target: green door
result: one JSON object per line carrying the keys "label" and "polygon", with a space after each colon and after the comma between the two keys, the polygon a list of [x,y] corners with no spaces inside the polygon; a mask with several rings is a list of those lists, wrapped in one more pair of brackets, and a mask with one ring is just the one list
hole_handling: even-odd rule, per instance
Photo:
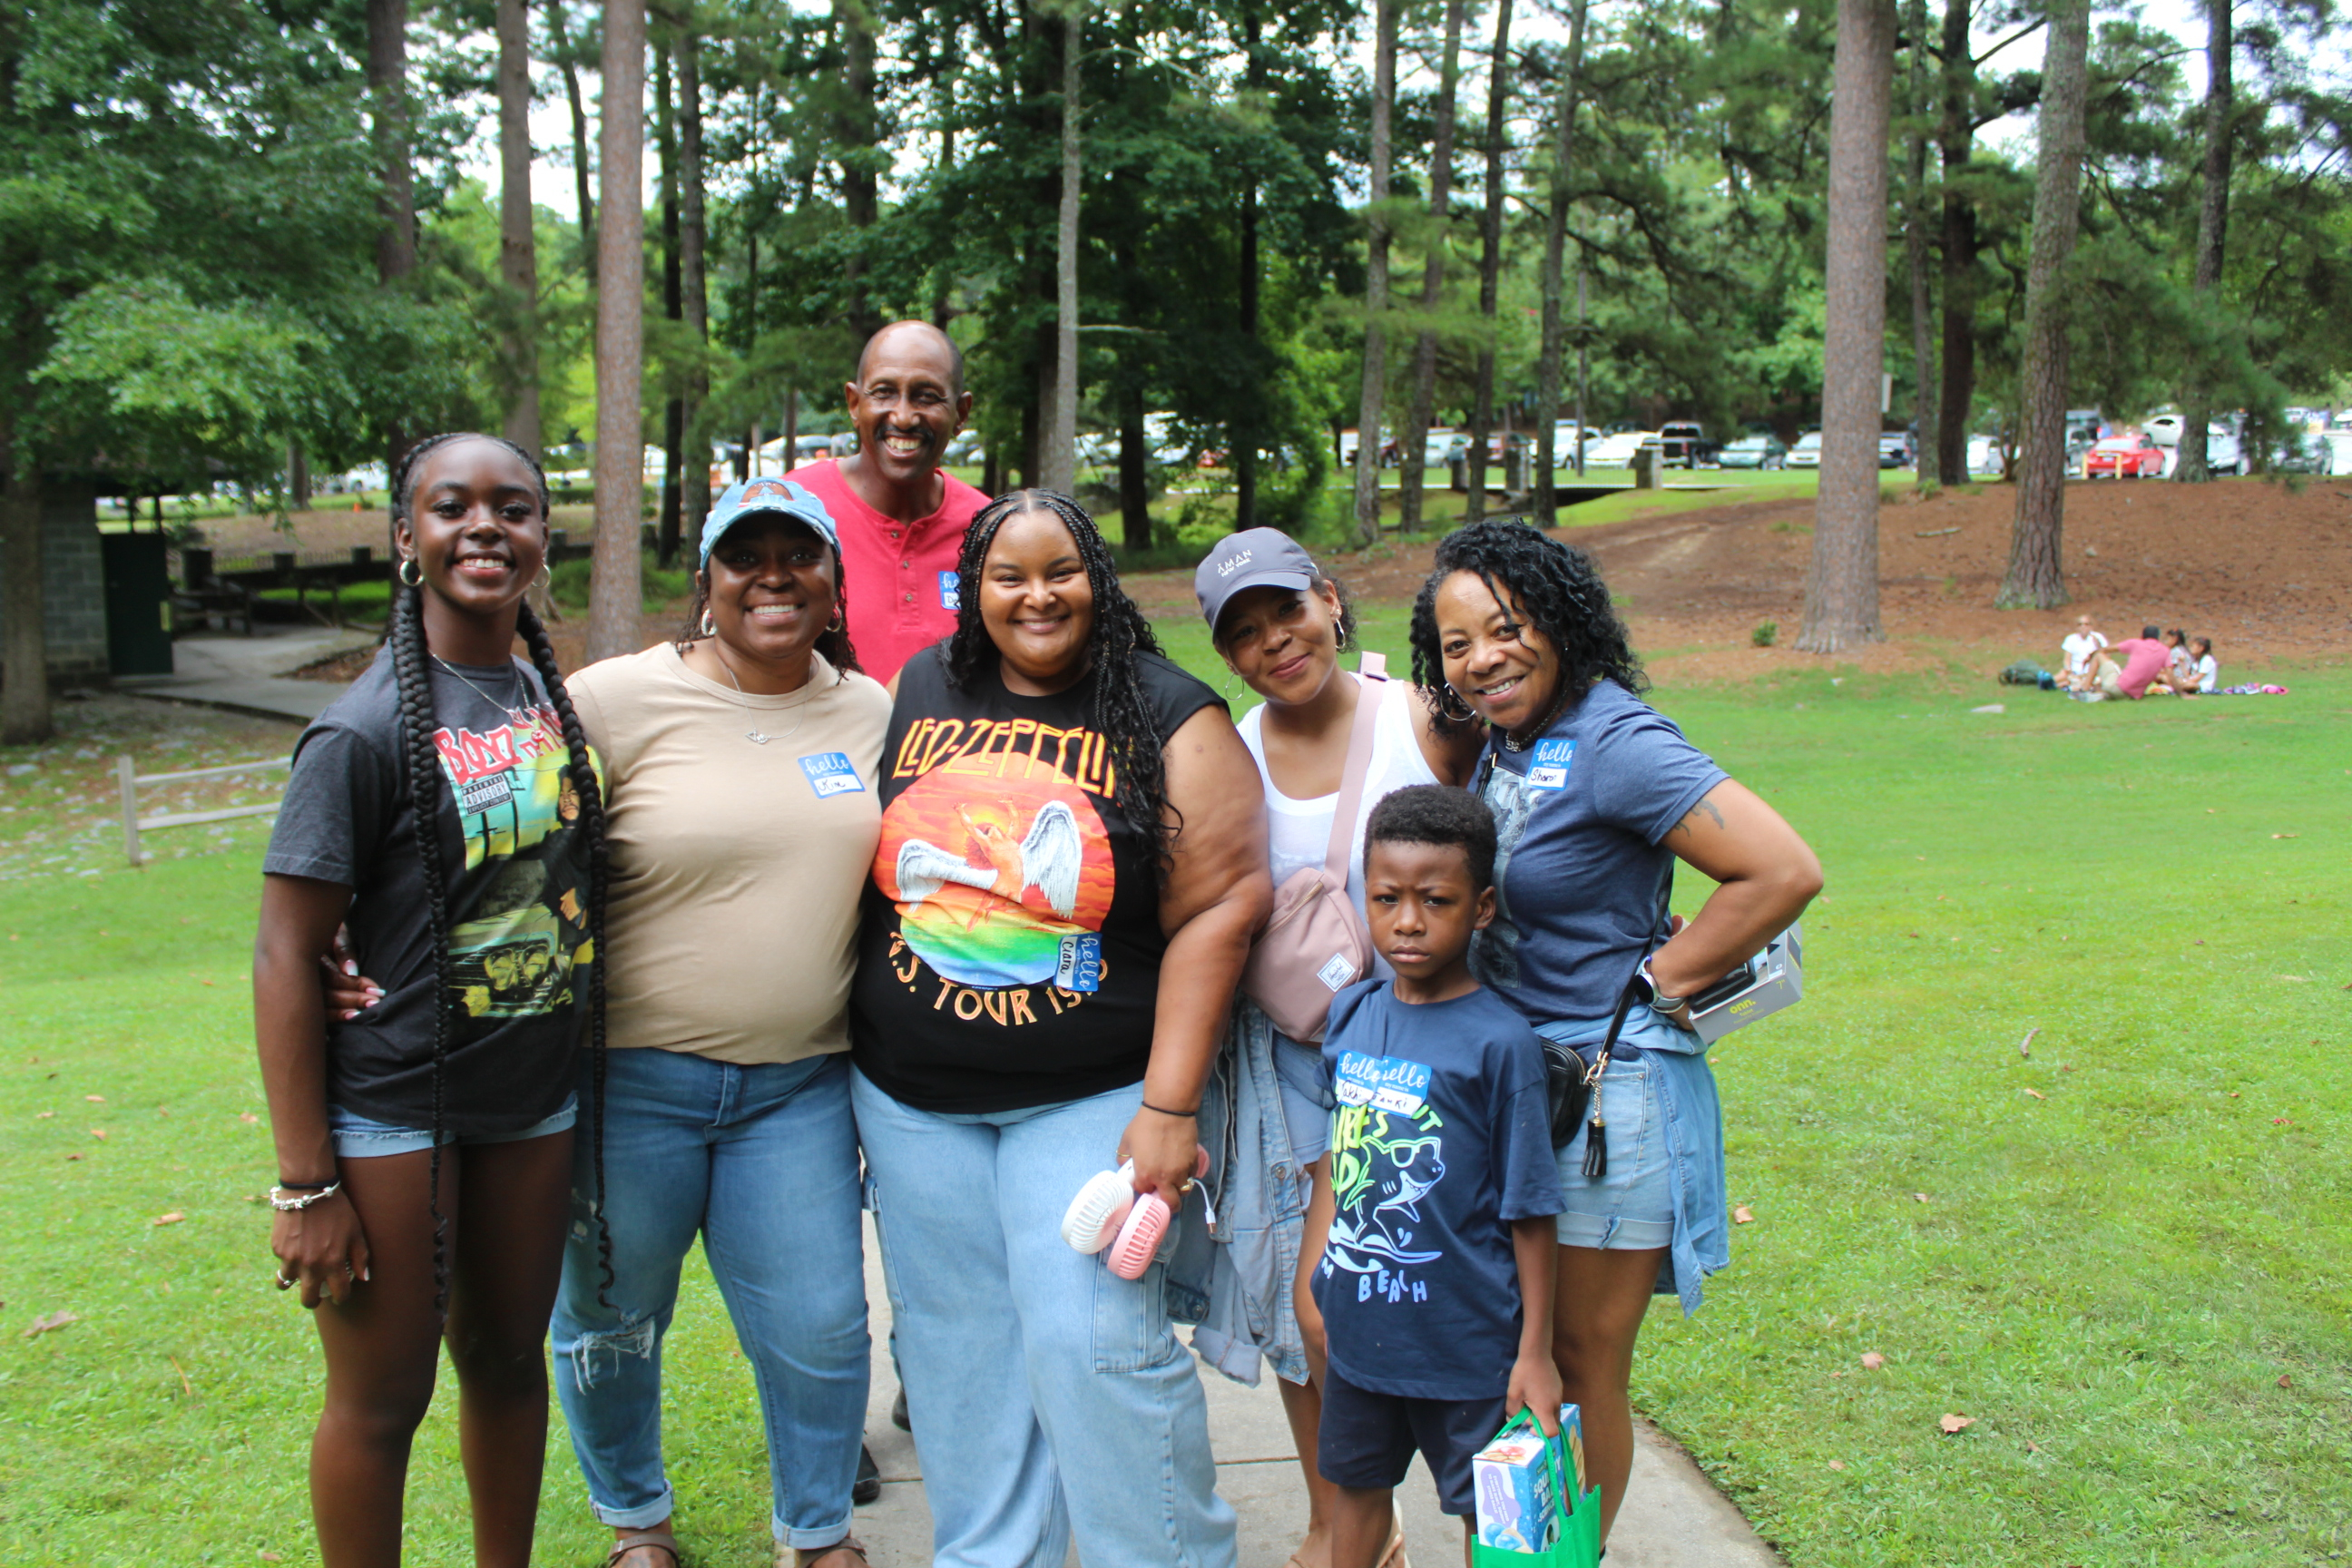
{"label": "green door", "polygon": [[171,591],[164,537],[157,533],[101,534],[110,670],[116,676],[169,674],[173,672]]}

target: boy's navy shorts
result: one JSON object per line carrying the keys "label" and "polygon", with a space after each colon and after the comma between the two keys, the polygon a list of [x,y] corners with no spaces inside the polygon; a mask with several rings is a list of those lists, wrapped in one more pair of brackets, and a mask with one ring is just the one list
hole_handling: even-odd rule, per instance
{"label": "boy's navy shorts", "polygon": [[1357,1490],[1391,1489],[1403,1480],[1415,1450],[1423,1455],[1433,1477],[1444,1512],[1466,1518],[1475,1511],[1472,1458],[1492,1440],[1506,1420],[1506,1397],[1457,1401],[1420,1398],[1368,1391],[1349,1383],[1335,1367],[1328,1369],[1324,1385],[1317,1460],[1320,1474],[1332,1484]]}

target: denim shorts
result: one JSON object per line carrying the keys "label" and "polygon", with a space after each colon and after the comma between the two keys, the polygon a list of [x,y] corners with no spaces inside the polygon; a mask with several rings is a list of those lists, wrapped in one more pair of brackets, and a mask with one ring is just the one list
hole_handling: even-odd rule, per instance
{"label": "denim shorts", "polygon": [[[1600,1111],[1605,1126],[1606,1173],[1595,1179],[1583,1174],[1591,1114],[1557,1156],[1563,1205],[1555,1227],[1560,1245],[1599,1249],[1639,1250],[1670,1247],[1674,1237],[1674,1195],[1663,1106],[1648,1053],[1629,1056],[1621,1043],[1600,1086]],[[1580,1053],[1589,1064],[1597,1052],[1597,1043]]]}
{"label": "denim shorts", "polygon": [[[328,1108],[329,1126],[338,1159],[376,1157],[415,1152],[431,1149],[434,1141],[429,1129],[411,1128],[372,1121],[331,1103]],[[440,1140],[443,1145],[472,1146],[524,1141],[571,1130],[577,1119],[577,1095],[572,1096],[554,1113],[530,1127],[511,1132],[462,1136],[445,1131]]]}
{"label": "denim shorts", "polygon": [[1298,1166],[1309,1165],[1328,1152],[1331,1113],[1337,1100],[1328,1086],[1320,1046],[1299,1043],[1276,1032],[1273,1037],[1273,1064],[1280,1087],[1282,1104],[1294,1161]]}

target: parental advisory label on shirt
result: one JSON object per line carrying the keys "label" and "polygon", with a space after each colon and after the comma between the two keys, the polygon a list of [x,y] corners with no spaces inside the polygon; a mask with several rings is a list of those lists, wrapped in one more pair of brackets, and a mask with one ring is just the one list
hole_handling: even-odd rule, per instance
{"label": "parental advisory label on shirt", "polygon": [[1094,993],[1099,989],[1102,973],[1101,938],[1095,933],[1071,933],[1061,938],[1055,984],[1063,991],[1077,993]]}
{"label": "parental advisory label on shirt", "polygon": [[835,752],[803,755],[797,760],[807,776],[816,795],[821,799],[846,793],[863,792],[865,788],[849,759],[844,752]]}
{"label": "parental advisory label on shirt", "polygon": [[509,772],[501,771],[466,782],[458,788],[458,803],[461,813],[476,814],[508,805],[512,800],[514,793]]}
{"label": "parental advisory label on shirt", "polygon": [[1550,738],[1538,742],[1527,780],[1530,788],[1551,791],[1564,788],[1573,758],[1576,742],[1570,738]]}

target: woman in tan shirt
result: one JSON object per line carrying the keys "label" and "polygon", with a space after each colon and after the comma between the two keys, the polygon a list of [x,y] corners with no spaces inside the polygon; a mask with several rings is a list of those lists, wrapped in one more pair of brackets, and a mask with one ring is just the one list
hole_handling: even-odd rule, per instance
{"label": "woman in tan shirt", "polygon": [[611,1255],[600,1258],[594,1226],[573,1226],[552,1329],[560,1395],[596,1516],[615,1529],[614,1568],[679,1568],[659,1435],[659,1348],[675,1308],[681,1262],[698,1234],[754,1373],[770,1449],[775,1541],[796,1550],[800,1568],[857,1568],[864,1556],[848,1531],[869,1374],[857,1153],[848,1089],[846,1013],[861,889],[880,834],[876,771],[891,704],[882,687],[859,672],[841,623],[844,586],[835,526],[820,502],[800,485],[770,479],[730,489],[704,526],[696,637],[588,667],[572,683],[583,728],[605,761],[609,784],[608,1056],[604,1137]]}

